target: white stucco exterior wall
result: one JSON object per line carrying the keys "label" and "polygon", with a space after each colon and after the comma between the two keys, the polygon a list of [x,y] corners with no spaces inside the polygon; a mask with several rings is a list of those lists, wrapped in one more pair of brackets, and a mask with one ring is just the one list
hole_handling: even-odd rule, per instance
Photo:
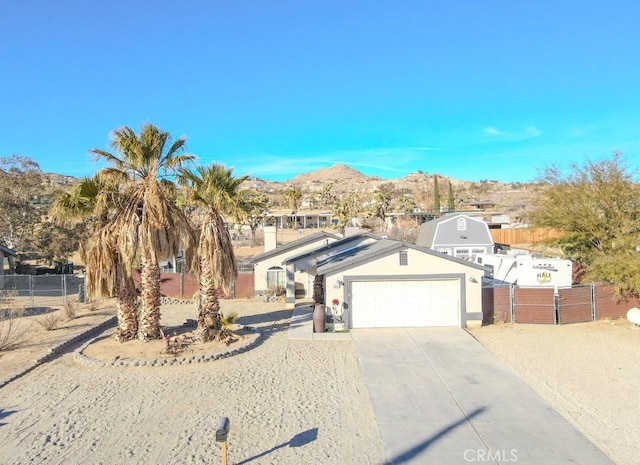
{"label": "white stucco exterior wall", "polygon": [[435,255],[408,248],[407,250],[408,265],[401,267],[398,252],[393,253],[375,260],[351,267],[347,270],[325,275],[325,303],[330,306],[333,299],[337,299],[350,305],[350,298],[346,295],[347,285],[337,285],[337,282],[346,283],[345,279],[351,276],[367,276],[392,279],[396,277],[411,275],[425,278],[431,276],[435,277],[447,275],[464,275],[462,286],[465,300],[463,311],[466,323],[475,323],[482,320],[482,277],[485,271]]}

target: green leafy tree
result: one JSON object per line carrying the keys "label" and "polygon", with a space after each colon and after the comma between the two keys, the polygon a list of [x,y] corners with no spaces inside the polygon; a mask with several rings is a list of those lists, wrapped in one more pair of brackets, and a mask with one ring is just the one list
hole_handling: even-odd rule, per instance
{"label": "green leafy tree", "polygon": [[261,224],[265,224],[268,213],[269,199],[264,195],[254,190],[246,189],[248,190],[238,191],[240,208],[244,219],[236,218],[240,220],[241,224],[246,224],[250,227],[252,239],[252,244],[255,245],[256,239],[256,231]]}
{"label": "green leafy tree", "polygon": [[440,193],[439,188],[438,177],[435,173],[433,176],[434,195],[433,210],[436,213],[440,211]]}
{"label": "green leafy tree", "polygon": [[15,155],[10,157],[0,157],[0,244],[15,250],[20,253],[36,252],[37,248],[33,233],[42,215],[46,213],[47,208],[46,204],[42,204],[44,178],[39,165],[28,157]]}
{"label": "green leafy tree", "polygon": [[333,204],[335,200],[335,196],[331,192],[334,185],[333,183],[324,184],[320,193],[320,204],[322,208],[328,208]]}
{"label": "green leafy tree", "polygon": [[381,184],[375,192],[373,197],[372,208],[371,212],[373,217],[381,220],[382,224],[382,229],[384,232],[387,228],[386,220],[391,209],[392,204],[395,197],[395,187],[393,183],[384,183],[386,184]]}
{"label": "green leafy tree", "polygon": [[448,185],[448,191],[447,206],[449,211],[451,212],[455,211],[455,199],[453,190],[451,182],[449,180]]}
{"label": "green leafy tree", "polygon": [[335,201],[332,209],[335,216],[339,220],[337,225],[340,229],[344,229],[354,217],[355,219],[362,209],[363,200],[358,193],[353,192],[345,195]]}
{"label": "green leafy tree", "polygon": [[584,266],[586,270],[585,279],[613,283],[619,296],[640,295],[640,188],[632,173],[625,167],[621,154],[615,154],[610,158],[595,162],[588,161],[581,165],[572,164],[566,173],[553,164],[542,171],[541,179],[542,189],[530,214],[531,221],[535,226],[553,228],[564,232],[563,237],[557,241],[566,256]]}
{"label": "green leafy tree", "polygon": [[299,188],[293,187],[295,188],[290,188],[283,191],[282,194],[283,197],[293,212],[298,212],[302,198],[302,192]]}

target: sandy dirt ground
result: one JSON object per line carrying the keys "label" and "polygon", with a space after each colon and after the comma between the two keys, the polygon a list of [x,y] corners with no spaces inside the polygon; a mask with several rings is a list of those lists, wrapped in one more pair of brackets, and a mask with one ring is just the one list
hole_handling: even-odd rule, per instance
{"label": "sandy dirt ground", "polygon": [[583,433],[590,440],[619,465],[640,464],[640,329],[635,328],[624,319],[612,322],[604,321],[567,325],[495,325],[469,329],[470,333]]}
{"label": "sandy dirt ground", "polygon": [[[231,424],[228,453],[230,464],[316,464],[384,464],[385,455],[365,385],[359,371],[355,349],[351,341],[288,341],[287,332],[291,310],[284,309],[282,304],[236,300],[222,302],[223,313],[235,311],[242,316],[238,323],[257,326],[263,334],[261,342],[244,353],[220,360],[186,366],[93,368],[79,364],[68,354],[43,365],[0,389],[0,463],[5,464],[216,464],[221,463],[221,447],[215,441],[215,428],[221,416],[228,416]],[[163,307],[163,320],[173,309]]]}
{"label": "sandy dirt ground", "polygon": [[[239,323],[256,326],[264,334],[259,343],[246,352],[225,359],[193,365],[94,368],[77,363],[70,354],[62,355],[0,389],[0,464],[110,464],[115,463],[200,464],[221,463],[220,447],[214,440],[216,424],[221,416],[230,417],[229,464],[286,464],[315,463],[332,464],[383,464],[385,457],[368,394],[359,370],[356,351],[351,341],[288,341],[287,332],[291,312],[280,303],[258,303],[251,300],[221,301],[223,313],[239,312]],[[469,332],[619,465],[639,464],[640,410],[640,328],[634,328],[625,320],[559,326],[545,325],[495,325],[469,329]],[[34,339],[21,350],[0,355],[0,375],[45,354],[49,345],[69,337],[113,315],[114,309],[108,307],[80,313],[79,318],[63,323],[60,328],[48,332],[36,327]],[[162,322],[165,328],[177,328],[193,316],[191,305],[162,306]],[[147,345],[137,342],[119,353],[118,357],[159,357],[162,346],[159,342]],[[90,346],[91,355],[107,360],[114,357],[114,342],[105,339]]]}
{"label": "sandy dirt ground", "polygon": [[[116,311],[112,299],[90,306],[83,305],[79,308],[75,319],[68,319],[61,307],[53,308],[51,312],[15,319],[13,334],[23,334],[20,338],[23,342],[17,349],[0,352],[0,382],[21,371],[27,366],[31,365],[34,360],[48,354],[50,347],[68,340],[74,336],[83,333],[115,315]],[[53,330],[46,330],[42,323],[51,318],[55,318],[57,322]],[[0,329],[0,338],[7,329],[8,322],[1,322]]]}

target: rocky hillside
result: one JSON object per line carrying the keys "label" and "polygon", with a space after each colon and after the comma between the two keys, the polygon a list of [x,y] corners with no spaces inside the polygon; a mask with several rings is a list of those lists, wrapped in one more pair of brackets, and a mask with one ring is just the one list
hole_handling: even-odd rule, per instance
{"label": "rocky hillside", "polygon": [[447,204],[448,188],[450,182],[458,206],[470,202],[488,202],[496,204],[496,213],[502,212],[515,216],[524,216],[535,196],[535,184],[503,183],[487,180],[479,182],[466,181],[452,178],[443,175],[418,171],[401,178],[390,180],[383,180],[378,177],[370,177],[357,170],[342,164],[337,164],[330,167],[299,175],[285,182],[274,182],[254,178],[245,183],[245,188],[253,188],[270,196],[275,203],[282,202],[280,194],[285,190],[295,188],[301,191],[304,199],[310,199],[331,185],[330,192],[338,198],[348,193],[373,193],[383,184],[393,184],[396,192],[411,199],[422,209],[429,210],[433,204],[433,193],[434,175],[438,178],[441,202],[443,206]]}

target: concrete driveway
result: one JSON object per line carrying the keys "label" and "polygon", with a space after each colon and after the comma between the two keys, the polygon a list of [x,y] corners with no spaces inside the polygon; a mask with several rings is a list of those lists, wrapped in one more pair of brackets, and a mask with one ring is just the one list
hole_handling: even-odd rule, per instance
{"label": "concrete driveway", "polygon": [[386,329],[357,329],[351,331],[390,464],[454,464],[477,463],[543,465],[569,464],[596,465],[613,464],[607,457],[515,375],[505,367],[469,334],[460,328],[390,328]]}

